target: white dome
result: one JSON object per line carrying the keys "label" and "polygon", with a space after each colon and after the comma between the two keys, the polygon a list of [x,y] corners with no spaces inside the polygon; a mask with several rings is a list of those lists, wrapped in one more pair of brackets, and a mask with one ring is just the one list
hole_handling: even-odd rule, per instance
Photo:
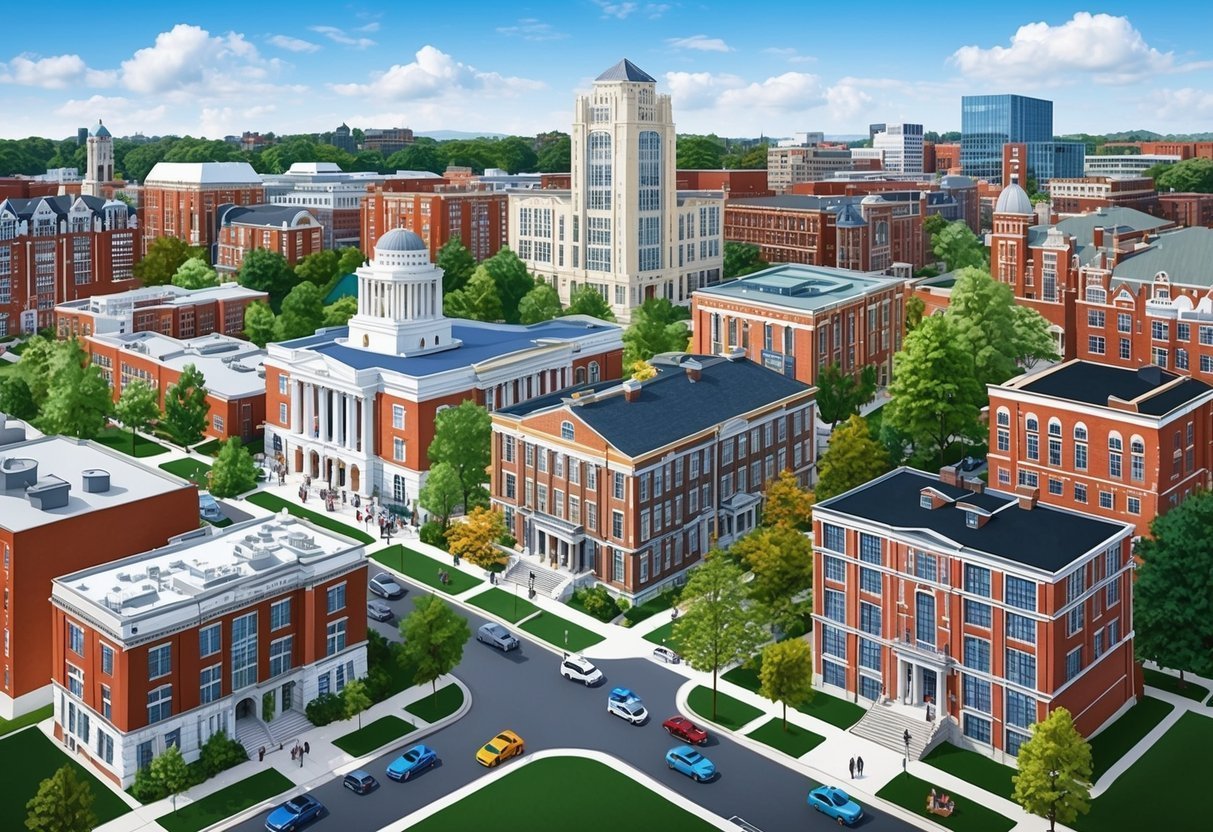
{"label": "white dome", "polygon": [[877,194],[870,194],[862,198],[861,203],[863,205],[882,204],[887,201],[881,196]]}
{"label": "white dome", "polygon": [[402,228],[396,228],[385,233],[378,241],[375,246],[376,253],[383,252],[403,252],[426,251],[426,246],[422,238],[413,231]]}
{"label": "white dome", "polygon": [[997,200],[994,213],[1025,215],[1032,215],[1034,211],[1031,201],[1025,190],[1013,181],[1003,189]]}

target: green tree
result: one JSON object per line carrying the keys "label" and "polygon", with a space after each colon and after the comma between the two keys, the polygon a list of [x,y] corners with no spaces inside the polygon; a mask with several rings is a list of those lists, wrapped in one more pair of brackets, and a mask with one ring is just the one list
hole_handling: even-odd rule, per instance
{"label": "green tree", "polygon": [[495,146],[497,166],[512,174],[534,170],[537,163],[537,155],[528,140],[517,136],[510,136],[497,141]]}
{"label": "green tree", "polygon": [[615,322],[616,318],[607,301],[597,289],[584,283],[570,294],[570,302],[561,316],[583,315],[609,322]]}
{"label": "green tree", "polygon": [[838,495],[887,472],[892,468],[886,448],[872,436],[871,429],[867,421],[858,415],[852,415],[847,421],[832,432],[828,448],[820,458],[818,464],[819,475],[815,494],[818,501]]}
{"label": "green tree", "polygon": [[186,365],[180,375],[177,382],[168,388],[165,395],[164,416],[163,423],[180,445],[188,446],[197,443],[203,436],[206,426],[210,405],[206,398],[207,394],[204,375],[193,363]]}
{"label": "green tree", "polygon": [[925,302],[919,297],[915,296],[911,296],[906,304],[906,326],[907,332],[912,331],[917,328],[922,321],[925,311]]}
{"label": "green tree", "polygon": [[223,442],[209,474],[209,486],[213,495],[220,498],[234,497],[252,490],[256,487],[257,477],[256,465],[248,449],[243,446],[239,437],[232,436]]}
{"label": "green tree", "polygon": [[1179,671],[1182,685],[1185,671],[1213,677],[1213,617],[1210,613],[1210,604],[1213,599],[1213,537],[1209,533],[1213,519],[1213,492],[1198,491],[1151,522],[1151,535],[1138,540],[1135,552],[1142,562],[1133,581],[1135,646],[1138,657]]}
{"label": "green tree", "polygon": [[1065,707],[1058,707],[1051,712],[1045,720],[1032,725],[1032,736],[1021,745],[1017,758],[1018,772],[1011,777],[1014,785],[1013,800],[1027,812],[1047,819],[1053,832],[1057,821],[1071,825],[1079,815],[1089,812],[1089,788],[1092,771],[1091,748],[1074,726],[1071,715]]}
{"label": "green tree", "polygon": [[36,334],[28,339],[15,372],[26,384],[35,406],[40,409],[50,389],[52,362],[64,343],[52,340]]}
{"label": "green tree", "polygon": [[362,729],[361,714],[373,704],[367,690],[366,682],[361,679],[356,679],[347,683],[342,692],[346,719],[358,717],[358,728]]}
{"label": "green tree", "polygon": [[818,381],[818,390],[816,401],[822,421],[827,422],[831,428],[838,422],[854,414],[858,414],[861,407],[871,401],[875,396],[877,385],[877,372],[875,367],[870,365],[864,367],[857,378],[850,374],[844,373],[838,363],[834,363],[821,372]]}
{"label": "green tree", "polygon": [[286,296],[282,303],[281,311],[276,320],[275,335],[277,340],[282,341],[311,335],[323,325],[325,313],[321,291],[315,284],[308,282],[299,282]]}
{"label": "green tree", "polygon": [[398,625],[405,644],[401,654],[404,662],[416,668],[413,680],[415,684],[432,683],[435,698],[437,690],[436,683],[439,677],[450,672],[461,661],[464,647],[470,636],[467,620],[435,595],[424,595],[416,599],[413,611]]}
{"label": "green tree", "polygon": [[552,319],[561,315],[562,309],[557,291],[548,283],[541,281],[537,281],[534,286],[522,299],[519,303],[519,312],[520,322],[528,325]]}
{"label": "green tree", "polygon": [[542,141],[538,154],[535,169],[541,172],[548,173],[569,172],[571,168],[571,139],[568,134],[556,132],[540,136],[541,140],[547,137],[548,141]]}
{"label": "green tree", "polygon": [[358,247],[345,247],[339,250],[339,259],[337,271],[337,275],[341,276],[355,272],[355,270],[365,264],[367,259],[364,253]]}
{"label": "green tree", "polygon": [[175,813],[177,795],[189,786],[191,777],[188,767],[182,756],[178,746],[169,746],[160,754],[153,758],[149,766],[149,777],[159,792],[172,798],[173,813]]}
{"label": "green tree", "polygon": [[934,249],[934,242],[936,235],[944,229],[949,224],[947,220],[939,214],[931,214],[924,219],[922,224],[924,233],[927,237],[933,252]]}
{"label": "green tree", "polygon": [[307,255],[301,259],[294,269],[296,277],[300,280],[308,282],[322,289],[327,286],[339,275],[340,256],[335,250],[322,250]]}
{"label": "green tree", "polygon": [[435,265],[443,270],[443,293],[450,293],[464,288],[470,279],[476,267],[475,261],[470,251],[463,245],[458,237],[452,237],[439,249]]}
{"label": "green tree", "polygon": [[793,598],[811,587],[813,567],[812,546],[809,537],[798,529],[782,526],[760,527],[734,544],[731,552],[754,575],[747,588],[749,597],[755,601],[772,626],[786,632],[801,619],[806,606]]}
{"label": "green tree", "polygon": [[33,832],[80,832],[93,829],[99,824],[93,809],[94,796],[90,784],[79,776],[74,764],[64,763],[52,776],[41,781],[37,793],[26,804],[25,827]]}
{"label": "green tree", "polygon": [[721,168],[724,149],[720,141],[716,136],[680,135],[676,141],[676,167],[680,170],[713,170]]}
{"label": "green tree", "polygon": [[666,298],[651,298],[632,312],[631,324],[623,335],[624,349],[623,361],[626,366],[638,361],[646,361],[658,353],[687,350],[690,336],[686,321],[690,314],[685,308],[675,306]]}
{"label": "green tree", "polygon": [[519,302],[533,287],[535,282],[533,277],[527,270],[526,265],[510,248],[502,248],[498,253],[484,261],[478,269],[484,268],[492,278],[497,288],[497,294],[500,299],[503,320],[508,323],[519,323]]}
{"label": "green tree", "polygon": [[964,221],[958,220],[950,223],[933,236],[932,249],[935,255],[946,263],[949,271],[953,271],[967,267],[987,268],[987,253],[982,242],[972,231]]}
{"label": "green tree", "polygon": [[716,720],[718,675],[721,668],[748,659],[764,639],[764,632],[747,606],[746,592],[741,569],[719,550],[713,550],[706,556],[702,565],[692,571],[681,597],[681,602],[687,605],[686,612],[678,618],[673,629],[674,638],[681,646],[684,659],[694,669],[712,673],[713,706],[711,719]]}
{"label": "green tree", "polygon": [[113,409],[112,392],[99,367],[85,364],[86,357],[78,342],[74,339],[60,344],[49,366],[50,384],[48,393],[40,409],[39,427],[44,433],[62,434],[82,438],[94,438],[103,430]]}
{"label": "green tree", "polygon": [[253,343],[260,347],[264,347],[269,342],[274,340],[276,327],[276,317],[268,304],[261,302],[256,302],[248,305],[245,310],[244,329],[245,336]]}
{"label": "green tree", "polygon": [[1061,359],[1056,350],[1056,342],[1049,330],[1049,323],[1038,311],[1015,303],[1012,312],[1016,364],[1025,369],[1030,369],[1040,361],[1055,361]]}
{"label": "green tree", "polygon": [[958,272],[945,317],[949,320],[951,334],[957,344],[970,358],[973,367],[971,373],[982,387],[988,383],[1001,383],[1017,374],[1016,358],[1015,305],[1013,294],[1009,285],[995,280],[986,272],[976,267],[965,267]]}
{"label": "green tree", "polygon": [[153,421],[160,417],[160,412],[158,392],[142,379],[135,378],[127,382],[123,388],[119,399],[114,406],[114,417],[131,431],[131,454],[135,454],[137,431],[149,429]]}
{"label": "green tree", "polygon": [[459,474],[449,463],[432,464],[418,495],[418,502],[428,513],[438,518],[444,533],[450,524],[450,518],[463,501],[463,489]]}
{"label": "green tree", "polygon": [[219,282],[215,271],[202,257],[191,257],[180,266],[171,278],[171,283],[176,286],[187,289],[199,289],[217,286]]}
{"label": "green tree", "polygon": [[765,526],[790,528],[800,531],[807,531],[811,526],[811,511],[814,500],[812,494],[801,487],[797,478],[790,470],[785,469],[769,482],[763,507],[762,522]]}
{"label": "green tree", "polygon": [[345,326],[351,317],[357,313],[357,296],[344,296],[323,308],[323,317],[322,326],[327,327],[334,327]]}
{"label": "green tree", "polygon": [[763,649],[761,667],[759,673],[760,685],[759,692],[761,696],[782,704],[783,730],[787,731],[787,708],[790,703],[794,707],[802,707],[811,701],[813,694],[812,676],[813,672],[813,662],[809,643],[802,638],[794,638],[768,645]]}
{"label": "green tree", "polygon": [[444,310],[447,317],[460,318],[490,322],[501,320],[504,314],[498,286],[483,264],[475,269],[471,278],[464,288],[445,295]]}
{"label": "green tree", "polygon": [[270,297],[270,306],[276,309],[296,281],[295,274],[282,254],[265,249],[255,248],[248,252],[244,259],[238,274],[238,281],[240,285],[253,290],[267,292]]}
{"label": "green tree", "polygon": [[1169,165],[1155,166],[1145,174],[1154,177],[1157,190],[1161,193],[1174,191],[1178,192],[1213,193],[1213,159],[1201,158],[1192,158]]}
{"label": "green tree", "polygon": [[446,163],[439,152],[436,145],[431,143],[418,142],[389,156],[385,165],[391,170],[418,171],[426,171],[439,174],[444,171]]}
{"label": "green tree", "polygon": [[192,258],[205,258],[204,249],[191,247],[182,240],[171,236],[155,238],[148,247],[147,253],[134,265],[133,274],[141,280],[144,286],[152,286],[168,284],[184,263]]}
{"label": "green tree", "polygon": [[725,242],[724,246],[723,267],[723,275],[726,280],[746,275],[768,267],[768,263],[762,259],[760,247],[752,243],[735,242]]}
{"label": "green tree", "polygon": [[29,421],[35,419],[38,413],[38,407],[34,400],[28,384],[18,373],[10,373],[8,378],[0,382],[0,411],[20,420]]}
{"label": "green tree", "polygon": [[460,405],[443,410],[435,416],[434,438],[426,451],[431,467],[445,462],[452,467],[460,480],[462,503],[466,512],[475,506],[487,504],[486,471],[490,463],[491,433],[491,420],[486,409],[471,400],[464,400]]}

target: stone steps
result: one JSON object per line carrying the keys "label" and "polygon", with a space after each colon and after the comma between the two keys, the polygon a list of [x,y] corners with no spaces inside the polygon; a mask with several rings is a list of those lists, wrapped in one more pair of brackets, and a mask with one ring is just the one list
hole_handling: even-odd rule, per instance
{"label": "stone steps", "polygon": [[539,565],[536,561],[523,558],[519,558],[508,571],[501,576],[501,583],[517,584],[524,590],[529,586],[529,575],[533,572],[535,576],[535,582],[534,587],[537,593],[554,598],[567,579],[567,575]]}
{"label": "stone steps", "polygon": [[911,737],[909,752],[911,759],[920,760],[926,751],[933,746],[932,741],[941,724],[938,719],[934,722],[928,722],[922,717],[904,713],[894,709],[891,705],[876,704],[870,708],[861,720],[850,728],[850,732],[899,753],[905,753],[904,733],[908,730]]}

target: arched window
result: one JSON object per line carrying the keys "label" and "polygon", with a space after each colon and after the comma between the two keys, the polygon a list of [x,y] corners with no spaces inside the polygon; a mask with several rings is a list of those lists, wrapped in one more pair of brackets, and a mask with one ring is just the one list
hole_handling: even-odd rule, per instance
{"label": "arched window", "polygon": [[1078,471],[1086,471],[1088,463],[1087,429],[1084,423],[1079,422],[1075,425],[1073,433],[1075,442],[1074,451],[1074,468]]}
{"label": "arched window", "polygon": [[1119,433],[1113,432],[1109,434],[1108,445],[1109,450],[1108,455],[1108,476],[1118,479],[1122,477],[1123,449],[1123,440]]}
{"label": "arched window", "polygon": [[1145,447],[1143,439],[1139,436],[1133,435],[1130,441],[1131,463],[1131,480],[1138,482],[1144,482],[1144,459]]}
{"label": "arched window", "polygon": [[575,370],[575,383],[579,385],[586,383],[586,371],[585,367],[577,367]]}
{"label": "arched window", "polygon": [[1027,431],[1036,432],[1039,430],[1037,417],[1033,414],[1028,414],[1025,419],[1025,426]]}
{"label": "arched window", "polygon": [[1038,461],[1040,457],[1039,434],[1039,425],[1037,417],[1033,414],[1027,414],[1025,419],[1026,437],[1026,458],[1034,461]]}
{"label": "arched window", "polygon": [[561,426],[561,437],[563,440],[574,441],[574,427],[572,422],[568,421],[562,421]]}
{"label": "arched window", "polygon": [[1087,441],[1087,429],[1084,423],[1079,422],[1075,424],[1074,433],[1074,437],[1075,441]]}
{"label": "arched window", "polygon": [[1060,437],[1062,434],[1062,428],[1060,420],[1056,418],[1050,418],[1048,425],[1048,434],[1051,436],[1055,436]]}
{"label": "arched window", "polygon": [[999,408],[996,414],[996,421],[997,425],[996,436],[996,447],[999,452],[1008,452],[1010,449],[1010,414],[1008,409],[1004,408]]}
{"label": "arched window", "polygon": [[1009,427],[1010,423],[1010,414],[1008,409],[1004,408],[999,408],[996,415],[997,424],[1000,426]]}
{"label": "arched window", "polygon": [[589,383],[597,383],[600,379],[600,370],[599,363],[595,361],[596,362],[590,362],[589,367]]}

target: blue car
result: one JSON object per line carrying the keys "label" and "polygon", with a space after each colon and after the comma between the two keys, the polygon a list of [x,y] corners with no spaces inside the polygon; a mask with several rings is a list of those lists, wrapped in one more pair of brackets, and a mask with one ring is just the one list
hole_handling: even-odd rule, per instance
{"label": "blue car", "polygon": [[322,816],[326,811],[324,806],[317,800],[308,795],[301,795],[291,799],[271,812],[265,824],[266,828],[270,832],[294,832],[306,824]]}
{"label": "blue car", "polygon": [[835,820],[841,825],[852,826],[863,818],[863,810],[861,806],[853,801],[846,792],[839,788],[831,786],[820,786],[809,793],[807,799],[808,805],[823,814]]}
{"label": "blue car", "polygon": [[713,763],[688,744],[671,749],[665,756],[666,761],[669,768],[680,772],[698,782],[706,782],[712,780],[716,774],[716,769]]}
{"label": "blue car", "polygon": [[415,774],[435,765],[439,759],[435,750],[423,744],[418,744],[405,752],[388,765],[386,772],[389,778],[396,781],[407,781]]}

